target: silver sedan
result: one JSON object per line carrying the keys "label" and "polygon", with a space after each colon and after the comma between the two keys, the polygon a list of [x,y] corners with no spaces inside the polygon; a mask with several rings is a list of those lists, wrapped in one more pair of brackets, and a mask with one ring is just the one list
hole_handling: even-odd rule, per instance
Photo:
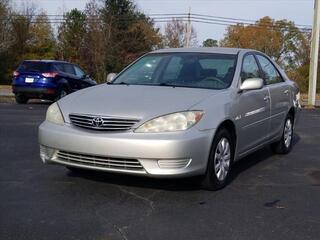
{"label": "silver sedan", "polygon": [[285,154],[291,151],[294,127],[298,118],[300,107],[299,100],[300,96],[298,88],[272,59],[262,53],[253,50],[220,48],[198,48],[196,49],[168,49],[155,51],[143,56],[118,74],[109,74],[107,83],[79,91],[63,98],[48,108],[46,118],[39,128],[40,155],[43,162],[63,165],[74,171],[80,168],[154,177],[184,177],[198,175],[202,176],[202,187],[214,190],[224,187],[230,177],[233,163],[251,153],[269,144],[276,153]]}

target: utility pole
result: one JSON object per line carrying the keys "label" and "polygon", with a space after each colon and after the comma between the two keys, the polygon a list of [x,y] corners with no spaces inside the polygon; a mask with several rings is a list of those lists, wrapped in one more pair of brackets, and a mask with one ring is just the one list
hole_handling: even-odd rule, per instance
{"label": "utility pole", "polygon": [[314,7],[314,18],[312,34],[311,56],[310,68],[309,77],[309,84],[308,101],[308,105],[310,106],[314,106],[316,101],[317,78],[318,66],[319,41],[320,33],[320,11],[319,0],[315,0]]}
{"label": "utility pole", "polygon": [[190,47],[191,39],[191,35],[192,31],[191,26],[191,8],[189,7],[188,19],[186,33],[186,41],[185,45],[187,48]]}

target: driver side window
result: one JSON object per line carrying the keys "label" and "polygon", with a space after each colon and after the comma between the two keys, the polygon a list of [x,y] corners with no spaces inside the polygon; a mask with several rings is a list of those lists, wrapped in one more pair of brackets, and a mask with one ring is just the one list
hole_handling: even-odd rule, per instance
{"label": "driver side window", "polygon": [[257,63],[253,55],[248,55],[244,57],[241,75],[241,80],[242,82],[246,80],[246,79],[253,78],[260,78],[259,68]]}

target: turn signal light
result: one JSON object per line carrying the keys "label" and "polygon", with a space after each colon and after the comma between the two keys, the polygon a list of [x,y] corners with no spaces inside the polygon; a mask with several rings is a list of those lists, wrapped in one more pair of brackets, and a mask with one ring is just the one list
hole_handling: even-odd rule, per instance
{"label": "turn signal light", "polygon": [[20,75],[20,73],[16,71],[14,71],[13,74],[14,77],[16,77]]}

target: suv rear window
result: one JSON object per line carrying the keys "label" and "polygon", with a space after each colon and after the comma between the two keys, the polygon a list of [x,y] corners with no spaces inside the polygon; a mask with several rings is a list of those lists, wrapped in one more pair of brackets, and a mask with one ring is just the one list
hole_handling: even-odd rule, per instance
{"label": "suv rear window", "polygon": [[26,61],[22,63],[17,70],[19,72],[41,72],[41,73],[45,72],[49,72],[51,69],[51,64],[49,63],[42,62],[30,61]]}

